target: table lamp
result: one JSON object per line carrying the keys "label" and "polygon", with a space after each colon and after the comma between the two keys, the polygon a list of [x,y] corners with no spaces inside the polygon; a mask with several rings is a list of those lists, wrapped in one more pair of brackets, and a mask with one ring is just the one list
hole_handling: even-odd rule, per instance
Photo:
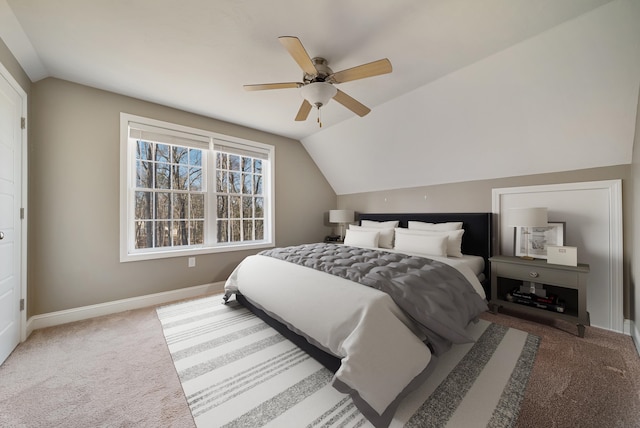
{"label": "table lamp", "polygon": [[329,223],[336,223],[340,224],[340,241],[344,241],[344,230],[345,224],[352,223],[354,220],[354,210],[329,210]]}

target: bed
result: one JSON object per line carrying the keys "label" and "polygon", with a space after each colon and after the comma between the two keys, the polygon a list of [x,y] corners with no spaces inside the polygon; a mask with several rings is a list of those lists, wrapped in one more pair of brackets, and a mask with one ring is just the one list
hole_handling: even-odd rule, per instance
{"label": "bed", "polygon": [[[335,373],[333,386],[342,392],[349,393],[357,407],[377,427],[388,426],[401,399],[422,383],[451,343],[468,343],[464,328],[485,309],[489,286],[488,259],[491,255],[491,213],[430,214],[357,214],[358,224],[348,231],[345,245],[313,244],[270,250],[246,258],[234,271],[225,284],[225,301],[235,293],[236,299]],[[462,223],[458,248],[465,257],[427,256],[414,251],[405,251],[415,237],[447,253],[452,236],[432,238],[430,233],[413,231],[407,227],[417,227],[424,223],[444,224]],[[385,224],[395,220],[394,239],[400,249],[380,248],[382,232],[372,233],[370,225]],[[361,239],[375,236],[375,245],[363,245]],[[433,281],[434,286],[422,287],[424,280]]]}

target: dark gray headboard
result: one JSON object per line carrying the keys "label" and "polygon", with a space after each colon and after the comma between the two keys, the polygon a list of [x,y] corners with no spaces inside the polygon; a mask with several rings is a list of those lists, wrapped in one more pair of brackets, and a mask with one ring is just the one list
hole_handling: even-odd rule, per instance
{"label": "dark gray headboard", "polygon": [[359,223],[362,220],[384,221],[399,220],[399,227],[407,227],[409,221],[418,221],[435,223],[455,221],[461,221],[465,230],[462,241],[462,254],[482,256],[485,260],[485,276],[486,278],[483,284],[488,297],[489,296],[490,266],[488,259],[492,256],[492,213],[402,213],[396,214],[390,213],[386,214],[376,213],[356,213],[356,219]]}

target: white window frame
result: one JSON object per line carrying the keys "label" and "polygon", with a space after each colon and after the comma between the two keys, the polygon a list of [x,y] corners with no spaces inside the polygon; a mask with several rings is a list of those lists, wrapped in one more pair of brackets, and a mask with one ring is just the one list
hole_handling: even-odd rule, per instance
{"label": "white window frame", "polygon": [[[274,247],[275,235],[274,206],[275,164],[275,147],[266,144],[171,123],[121,112],[120,117],[120,261],[124,262],[199,255],[212,253],[269,248]],[[206,179],[207,199],[205,218],[205,243],[202,245],[178,248],[174,247],[135,249],[135,226],[134,222],[135,210],[134,198],[135,190],[135,144],[130,144],[129,126],[132,122],[146,126],[164,129],[178,134],[187,134],[196,137],[198,141],[205,141],[209,148],[204,148],[206,153],[207,173]],[[263,162],[264,220],[264,239],[259,241],[216,243],[216,209],[215,156],[214,149],[215,145],[222,145],[240,150],[258,151],[265,154],[268,160]]]}

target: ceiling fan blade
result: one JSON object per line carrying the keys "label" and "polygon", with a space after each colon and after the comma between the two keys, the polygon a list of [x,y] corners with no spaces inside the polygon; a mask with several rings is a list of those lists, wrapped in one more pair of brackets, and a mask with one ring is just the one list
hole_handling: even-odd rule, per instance
{"label": "ceiling fan blade", "polygon": [[295,82],[286,82],[284,83],[279,83],[259,84],[245,85],[243,86],[245,90],[250,91],[265,90],[276,89],[297,88],[303,86],[303,83]]}
{"label": "ceiling fan blade", "polygon": [[345,93],[339,90],[333,98],[335,100],[361,117],[362,117],[369,113],[371,110],[367,107]]}
{"label": "ceiling fan blade", "polygon": [[312,108],[312,105],[305,99],[300,107],[300,108],[296,116],[295,121],[305,121],[307,118]]}
{"label": "ceiling fan blade", "polygon": [[392,72],[392,66],[389,60],[385,58],[380,60],[365,64],[341,71],[334,73],[327,78],[335,83],[341,83],[375,76]]}
{"label": "ceiling fan blade", "polygon": [[305,73],[312,76],[316,76],[318,73],[310,57],[301,42],[297,37],[289,36],[282,36],[278,38],[281,43]]}

